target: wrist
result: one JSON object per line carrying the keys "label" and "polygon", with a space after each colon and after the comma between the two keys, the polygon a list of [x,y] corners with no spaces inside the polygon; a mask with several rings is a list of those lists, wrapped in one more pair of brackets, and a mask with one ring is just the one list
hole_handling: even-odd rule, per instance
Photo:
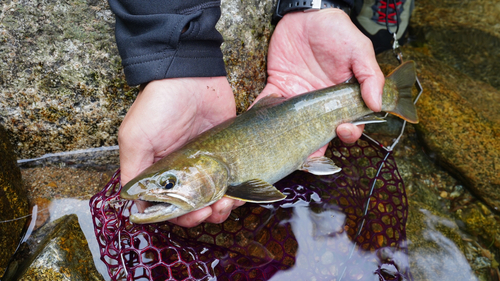
{"label": "wrist", "polygon": [[343,1],[335,0],[278,0],[275,11],[272,18],[272,24],[275,25],[282,19],[285,14],[292,12],[303,11],[303,12],[319,10],[329,8],[337,8],[342,10],[349,15],[351,10],[351,6]]}

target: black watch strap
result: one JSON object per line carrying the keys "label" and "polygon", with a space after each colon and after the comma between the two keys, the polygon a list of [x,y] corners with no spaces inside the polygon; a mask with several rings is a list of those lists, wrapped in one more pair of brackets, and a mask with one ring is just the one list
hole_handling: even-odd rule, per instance
{"label": "black watch strap", "polygon": [[278,0],[275,12],[272,19],[272,24],[277,24],[280,19],[287,13],[291,12],[300,11],[312,10],[330,8],[337,8],[341,9],[348,14],[350,14],[350,6],[343,1],[327,0]]}

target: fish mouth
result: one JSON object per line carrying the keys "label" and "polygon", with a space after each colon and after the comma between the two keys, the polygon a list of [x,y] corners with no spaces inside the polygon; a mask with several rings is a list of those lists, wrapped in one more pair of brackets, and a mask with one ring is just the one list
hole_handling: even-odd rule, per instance
{"label": "fish mouth", "polygon": [[173,204],[164,202],[151,202],[147,201],[139,200],[139,202],[145,202],[147,206],[142,212],[134,213],[130,214],[129,220],[133,223],[139,224],[156,223],[166,221],[180,216],[189,212],[189,210],[185,210]]}
{"label": "fish mouth", "polygon": [[159,194],[158,192],[149,192],[139,195],[135,202],[140,212],[131,214],[129,218],[131,222],[139,224],[152,223],[160,222],[169,220],[190,212],[195,209],[195,205],[187,198],[181,194],[172,192]]}

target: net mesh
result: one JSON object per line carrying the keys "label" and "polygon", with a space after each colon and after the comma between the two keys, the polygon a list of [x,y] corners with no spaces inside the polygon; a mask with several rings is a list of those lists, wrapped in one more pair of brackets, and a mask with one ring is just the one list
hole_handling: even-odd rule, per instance
{"label": "net mesh", "polygon": [[[111,280],[268,280],[278,272],[287,270],[299,263],[306,264],[307,271],[295,276],[294,280],[309,280],[313,277],[317,280],[374,280],[374,274],[380,280],[412,280],[408,267],[405,228],[408,212],[404,185],[393,158],[380,146],[363,137],[354,144],[345,144],[336,139],[330,143],[326,155],[334,160],[343,172],[329,176],[316,176],[302,172],[296,172],[274,185],[288,196],[285,200],[269,205],[247,204],[234,210],[228,220],[221,224],[204,223],[192,228],[184,228],[168,222],[144,225],[136,225],[128,222],[133,202],[120,199],[119,170],[102,191],[91,198],[90,205],[97,240],[100,247],[101,259],[106,265]],[[314,241],[325,241],[311,245],[300,245],[294,232],[293,217],[298,215],[294,207],[307,206]],[[321,255],[321,259],[307,258],[297,261],[299,246],[303,254],[309,252]],[[377,171],[383,161],[383,165],[376,179]],[[337,219],[341,220],[338,226],[334,226]]]}

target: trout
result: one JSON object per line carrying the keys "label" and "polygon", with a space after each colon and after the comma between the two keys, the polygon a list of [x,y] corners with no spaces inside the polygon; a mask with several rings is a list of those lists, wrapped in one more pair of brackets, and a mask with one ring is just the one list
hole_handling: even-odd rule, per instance
{"label": "trout", "polygon": [[[359,83],[343,83],[331,87],[302,94],[287,99],[270,95],[260,100],[246,112],[206,131],[183,146],[146,169],[124,186],[120,194],[122,198],[132,200],[142,200],[152,203],[141,213],[130,214],[130,222],[141,224],[165,221],[210,205],[225,196],[249,202],[268,203],[283,200],[286,196],[276,189],[273,184],[296,170],[302,170],[317,175],[329,175],[341,171],[328,157],[307,158],[314,152],[331,141],[336,135],[337,125],[348,122],[359,124],[383,121],[373,115],[362,99]],[[410,61],[403,64],[386,77],[382,99],[382,110],[402,118],[411,123],[418,123],[417,112],[412,100],[411,90],[416,80],[415,63]]]}

